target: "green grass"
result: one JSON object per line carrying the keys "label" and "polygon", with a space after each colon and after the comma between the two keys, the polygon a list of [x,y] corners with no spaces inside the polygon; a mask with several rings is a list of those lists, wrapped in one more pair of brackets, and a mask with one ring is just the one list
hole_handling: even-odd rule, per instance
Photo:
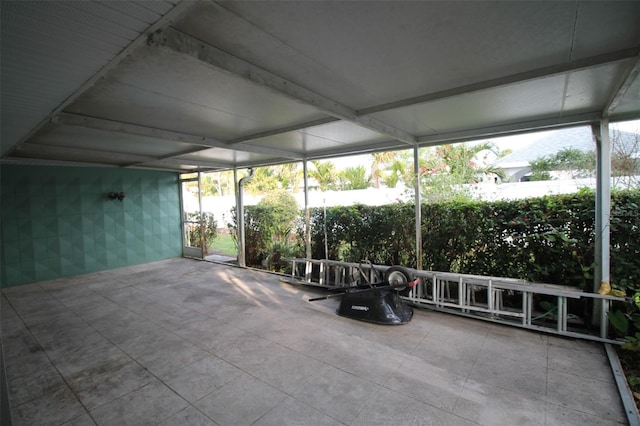
{"label": "green grass", "polygon": [[209,247],[210,254],[218,254],[232,256],[237,256],[237,249],[234,241],[231,235],[227,234],[218,234]]}

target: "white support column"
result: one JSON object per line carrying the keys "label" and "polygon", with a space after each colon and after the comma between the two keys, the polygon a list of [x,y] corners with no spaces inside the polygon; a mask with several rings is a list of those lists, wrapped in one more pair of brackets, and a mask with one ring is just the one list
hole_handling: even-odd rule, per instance
{"label": "white support column", "polygon": [[417,144],[414,147],[413,157],[414,155],[414,178],[415,182],[414,186],[415,196],[415,216],[416,238],[416,270],[423,270],[422,259],[422,242],[421,219],[421,208],[420,185],[419,176],[420,178],[419,163],[419,148]]}
{"label": "white support column", "polygon": [[[237,189],[236,200],[237,206],[236,210],[237,214],[238,249],[238,265],[242,267],[246,267],[246,258],[245,235],[244,205],[243,194],[244,188],[244,184],[251,180],[253,178],[255,171],[254,169],[249,169],[249,175],[244,177],[239,180],[236,187]],[[237,176],[234,169],[234,177]]]}
{"label": "white support column", "polygon": [[311,240],[310,217],[309,201],[308,178],[308,160],[304,159],[302,163],[303,163],[303,171],[304,193],[304,200],[305,222],[305,233],[304,237],[305,243],[305,254],[306,258],[311,258]]}
{"label": "white support column", "polygon": [[240,266],[244,260],[244,252],[240,246],[240,240],[239,227],[240,221],[238,216],[239,206],[239,197],[238,172],[237,168],[233,168],[233,175],[234,193],[236,204],[236,224],[237,228],[236,229],[238,241],[237,258],[237,262]]}
{"label": "white support column", "polygon": [[[596,170],[597,176],[596,191],[595,220],[595,255],[594,292],[598,292],[601,287],[606,287],[610,285],[610,236],[611,170],[611,146],[609,134],[609,124],[607,119],[603,119],[598,123],[592,125],[592,130],[596,143]],[[599,324],[601,337],[606,336],[607,322],[600,319],[604,317],[607,306],[594,303],[594,309],[592,321],[594,325]]]}
{"label": "white support column", "polygon": [[205,224],[203,215],[202,204],[202,175],[200,171],[198,171],[197,174],[198,201],[199,208],[198,213],[198,217],[200,232],[200,243],[202,251],[202,259],[208,254],[208,250],[205,235]]}

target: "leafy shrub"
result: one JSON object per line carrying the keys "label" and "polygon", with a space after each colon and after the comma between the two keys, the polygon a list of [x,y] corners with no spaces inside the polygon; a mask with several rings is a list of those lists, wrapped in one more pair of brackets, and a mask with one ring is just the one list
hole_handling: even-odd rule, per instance
{"label": "leafy shrub", "polygon": [[[293,196],[283,190],[275,190],[263,198],[256,206],[245,206],[245,258],[246,265],[281,270],[285,267],[280,259],[293,256],[293,248],[288,248],[290,236],[301,213]],[[233,237],[237,239],[237,211],[232,208],[232,222],[227,225]]]}
{"label": "leafy shrub", "polygon": [[[444,202],[421,205],[423,269],[526,279],[530,281],[576,286],[592,291],[595,262],[595,193],[586,189],[575,194],[549,196],[513,201],[482,202],[474,201]],[[405,202],[381,206],[360,205],[310,209],[311,258],[326,258],[343,261],[358,262],[365,259],[377,264],[415,266],[415,228],[414,205]],[[247,264],[260,267],[269,256],[273,257],[273,240],[289,244],[291,231],[296,230],[297,245],[286,250],[290,256],[304,256],[304,214],[280,194],[273,194],[273,200],[245,208]],[[611,260],[610,271],[612,287],[631,296],[640,289],[640,190],[612,193],[611,216]]]}
{"label": "leafy shrub", "polygon": [[[595,265],[595,194],[591,191],[582,191],[575,194],[550,196],[514,201],[482,202],[471,201],[449,202],[421,205],[422,228],[423,269],[518,278],[532,281],[575,286],[591,290]],[[378,264],[415,266],[415,230],[414,205],[397,203],[383,206],[362,206],[333,207],[325,209],[312,209],[310,213],[310,225],[312,257],[354,262],[366,259]],[[639,220],[640,191],[613,193],[611,213],[611,270],[612,286],[631,295],[640,281],[640,229]],[[304,225],[299,219],[298,232],[300,252],[304,253]],[[327,250],[325,254],[325,229]]]}
{"label": "leafy shrub", "polygon": [[206,255],[207,251],[207,247],[211,246],[217,235],[217,222],[214,215],[211,213],[203,212],[202,216],[197,212],[193,213],[187,213],[187,221],[199,222],[200,226],[194,224],[194,225],[189,228],[187,232],[188,243],[193,247],[201,247],[203,234],[204,232],[204,239],[205,247],[202,247]]}
{"label": "leafy shrub", "polygon": [[[357,205],[345,207],[334,207],[326,209],[326,217],[323,209],[311,209],[311,249],[313,258],[322,259],[326,258],[336,260],[358,262],[365,259],[378,264],[403,264],[409,266],[415,266],[415,222],[412,206],[407,204],[395,204],[376,207]],[[302,222],[298,227],[299,245],[305,247],[301,237],[304,235],[304,226]],[[328,250],[325,254],[325,235]]]}
{"label": "leafy shrub", "polygon": [[634,394],[636,401],[636,405],[640,405],[640,298],[640,289],[631,297],[629,302],[615,304],[612,310],[608,312],[609,320],[617,335],[627,341],[619,348],[618,353],[626,375],[627,381]]}

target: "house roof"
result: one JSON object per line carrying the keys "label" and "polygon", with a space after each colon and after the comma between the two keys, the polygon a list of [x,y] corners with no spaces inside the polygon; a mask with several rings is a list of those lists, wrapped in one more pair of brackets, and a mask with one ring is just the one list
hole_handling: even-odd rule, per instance
{"label": "house roof", "polygon": [[[595,141],[591,130],[588,126],[577,127],[551,131],[541,133],[539,138],[529,142],[512,153],[498,159],[492,164],[496,167],[505,168],[528,166],[531,162],[544,157],[551,156],[565,149],[572,148],[583,152],[596,151]],[[625,151],[640,149],[637,141],[640,135],[628,132],[616,132],[616,139],[618,143],[625,146]]]}
{"label": "house roof", "polygon": [[80,164],[182,171],[230,169],[477,139],[595,122],[604,117],[613,121],[640,117],[640,2],[581,1],[571,2],[406,2],[298,1],[228,2],[167,0],[163,1],[81,2],[1,1],[2,121],[1,164]]}

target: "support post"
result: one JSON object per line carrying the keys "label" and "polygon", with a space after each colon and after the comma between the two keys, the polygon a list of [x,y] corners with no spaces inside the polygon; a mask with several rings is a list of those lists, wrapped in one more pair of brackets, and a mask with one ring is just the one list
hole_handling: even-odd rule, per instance
{"label": "support post", "polygon": [[197,172],[198,196],[198,206],[199,204],[198,216],[200,232],[200,243],[202,251],[202,256],[203,258],[208,255],[208,249],[206,240],[205,236],[206,226],[203,215],[202,204],[202,176],[200,171]]}
{"label": "support post", "polygon": [[422,241],[421,218],[421,207],[420,186],[419,153],[419,149],[417,144],[416,144],[413,151],[414,161],[414,175],[415,209],[416,247],[415,245],[416,253],[416,270],[423,270],[422,259]]}
{"label": "support post", "polygon": [[[595,232],[595,267],[593,292],[606,293],[610,287],[610,214],[611,192],[611,146],[609,134],[609,121],[603,118],[600,122],[592,125],[592,130],[596,143],[596,179]],[[592,325],[600,325],[600,337],[606,337],[607,330],[606,312],[608,305],[595,303],[592,320]]]}
{"label": "support post", "polygon": [[[250,174],[240,179],[237,185],[237,197],[236,201],[237,205],[236,210],[237,214],[238,250],[238,265],[242,267],[246,267],[245,231],[244,212],[243,190],[244,184],[251,180],[254,175],[254,169],[249,169]],[[237,176],[234,169],[234,177]]]}
{"label": "support post", "polygon": [[311,250],[311,240],[310,217],[309,199],[308,176],[308,160],[304,159],[303,162],[303,170],[304,192],[304,200],[305,222],[305,233],[304,237],[305,243],[305,248],[306,258],[310,259],[312,257]]}

